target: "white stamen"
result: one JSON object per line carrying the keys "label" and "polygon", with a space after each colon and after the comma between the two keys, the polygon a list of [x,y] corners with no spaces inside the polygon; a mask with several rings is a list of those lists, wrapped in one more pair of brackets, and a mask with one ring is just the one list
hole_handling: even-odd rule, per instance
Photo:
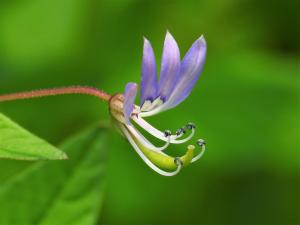
{"label": "white stamen", "polygon": [[[146,131],[157,138],[164,141],[167,141],[167,137],[165,137],[164,133],[154,127],[142,118],[140,117],[133,116],[132,119],[140,126]],[[193,128],[191,131],[191,134],[186,138],[179,140],[177,140],[179,136],[180,137],[183,135],[176,136],[178,135],[171,135],[170,138],[170,142],[176,144],[180,144],[186,142],[192,138],[195,132]]]}
{"label": "white stamen", "polygon": [[121,127],[121,128],[128,140],[135,150],[146,164],[152,169],[156,172],[160,174],[160,175],[167,176],[173,176],[179,173],[182,167],[182,165],[180,164],[177,165],[177,169],[176,170],[172,172],[168,172],[163,170],[159,168],[150,161],[144,154],[140,149],[131,136],[127,130],[122,124]]}
{"label": "white stamen", "polygon": [[152,103],[152,107],[149,109],[152,110],[160,106],[164,103],[162,99],[159,97],[155,99]]}
{"label": "white stamen", "polygon": [[168,136],[167,141],[164,146],[160,147],[157,147],[155,146],[144,137],[134,126],[130,125],[126,125],[126,126],[133,135],[140,141],[142,145],[146,146],[147,148],[157,152],[160,152],[164,150],[169,146],[170,142],[170,136]]}
{"label": "white stamen", "polygon": [[161,103],[161,104],[156,106],[156,108],[153,107],[151,111],[143,112],[140,113],[140,116],[143,117],[147,117],[152,116],[159,113],[163,111],[163,107],[165,104],[166,103]]}
{"label": "white stamen", "polygon": [[141,108],[141,111],[149,111],[152,105],[152,102],[150,100],[146,100],[143,104]]}
{"label": "white stamen", "polygon": [[152,102],[150,100],[146,100],[143,105],[142,104],[141,110],[145,112],[146,113],[150,113],[148,112],[152,111],[158,107],[159,107],[164,104],[163,100],[159,97],[157,98]]}
{"label": "white stamen", "polygon": [[201,158],[205,152],[205,145],[204,143],[201,147],[201,149],[200,153],[191,160],[191,163],[193,163]]}

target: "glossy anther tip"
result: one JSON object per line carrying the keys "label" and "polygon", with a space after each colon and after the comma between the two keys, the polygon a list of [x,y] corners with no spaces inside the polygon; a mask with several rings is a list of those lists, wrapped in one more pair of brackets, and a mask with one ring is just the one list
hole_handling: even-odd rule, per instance
{"label": "glossy anther tip", "polygon": [[201,147],[206,144],[205,140],[201,139],[198,139],[197,141],[197,145]]}
{"label": "glossy anther tip", "polygon": [[185,133],[185,130],[183,128],[179,128],[176,132],[177,137],[178,136],[183,133]]}
{"label": "glossy anther tip", "polygon": [[192,130],[190,129],[195,129],[196,127],[194,123],[188,123],[186,126],[187,129]]}
{"label": "glossy anther tip", "polygon": [[184,163],[183,162],[180,158],[181,157],[176,157],[174,158],[174,162],[178,167],[179,165],[183,166]]}
{"label": "glossy anther tip", "polygon": [[171,136],[171,134],[172,134],[170,130],[166,130],[165,132],[164,130],[164,136],[167,137]]}

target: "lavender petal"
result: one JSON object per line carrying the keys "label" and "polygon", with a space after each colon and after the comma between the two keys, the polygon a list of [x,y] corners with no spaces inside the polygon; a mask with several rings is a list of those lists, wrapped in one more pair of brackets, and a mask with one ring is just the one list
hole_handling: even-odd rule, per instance
{"label": "lavender petal", "polygon": [[172,92],[173,91],[179,77],[180,67],[180,54],[178,46],[175,40],[169,32],[167,32],[165,39],[163,52],[162,56],[161,69],[158,95],[164,101],[168,100],[169,97]]}
{"label": "lavender petal", "polygon": [[176,106],[188,97],[197,81],[205,63],[207,46],[206,45],[206,41],[202,35],[199,39],[197,39],[186,54],[182,61],[181,66],[180,72],[179,79],[168,101],[165,103],[164,110],[175,107]]}
{"label": "lavender petal", "polygon": [[137,84],[135,83],[128,83],[126,86],[124,96],[124,102],[123,111],[126,123],[130,123],[130,120],[129,120],[134,107],[134,103],[137,93]]}
{"label": "lavender petal", "polygon": [[146,100],[150,100],[152,102],[157,96],[158,83],[157,82],[157,75],[155,57],[152,47],[149,41],[145,38],[144,37],[143,57],[142,62],[142,66],[141,87],[140,91],[141,97],[141,106],[143,105]]}

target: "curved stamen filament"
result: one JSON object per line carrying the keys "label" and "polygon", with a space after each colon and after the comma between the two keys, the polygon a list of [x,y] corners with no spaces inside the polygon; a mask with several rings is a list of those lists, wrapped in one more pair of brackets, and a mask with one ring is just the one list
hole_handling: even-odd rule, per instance
{"label": "curved stamen filament", "polygon": [[187,137],[183,139],[178,140],[174,140],[175,145],[176,144],[179,144],[184,143],[188,141],[193,137],[195,133],[195,129],[193,128],[192,127],[191,132],[188,137]]}
{"label": "curved stamen filament", "polygon": [[[146,131],[157,138],[164,141],[167,141],[167,139],[164,134],[164,133],[154,127],[146,121],[140,117],[133,116],[132,119],[140,126]],[[180,144],[189,141],[193,136],[195,132],[193,127],[191,130],[191,134],[186,138],[180,140],[176,140],[184,134],[178,135],[180,136],[175,135],[171,135],[170,140],[170,142],[176,144]]]}
{"label": "curved stamen filament", "polygon": [[201,149],[201,150],[198,155],[194,157],[191,161],[191,163],[193,163],[200,159],[203,155],[205,152],[206,148],[205,147],[205,143],[204,143],[200,145]]}
{"label": "curved stamen filament", "polygon": [[131,133],[135,136],[137,137],[137,138],[141,143],[142,144],[148,148],[154,151],[160,152],[166,149],[170,144],[170,136],[167,137],[167,142],[161,147],[157,147],[155,146],[146,139],[138,130],[131,125],[126,125],[126,126]]}
{"label": "curved stamen filament", "polygon": [[176,170],[171,172],[165,171],[163,170],[158,167],[148,159],[142,151],[135,142],[131,135],[129,133],[127,129],[122,125],[121,124],[121,128],[123,132],[132,146],[145,163],[152,169],[156,172],[160,174],[160,175],[167,176],[173,176],[179,173],[182,167],[182,165],[181,164],[177,164],[177,166]]}
{"label": "curved stamen filament", "polygon": [[147,117],[152,116],[161,112],[163,107],[163,106],[162,104],[158,106],[150,111],[141,112],[140,115],[140,116],[144,117]]}

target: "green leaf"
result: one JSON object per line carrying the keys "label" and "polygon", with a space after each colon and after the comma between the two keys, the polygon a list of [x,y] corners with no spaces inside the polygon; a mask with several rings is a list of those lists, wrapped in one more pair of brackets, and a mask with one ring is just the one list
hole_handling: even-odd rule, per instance
{"label": "green leaf", "polygon": [[[0,225],[15,224],[29,225],[33,224],[42,225],[52,224],[59,225],[72,224],[84,225],[95,224],[99,219],[103,200],[105,159],[107,142],[107,129],[97,127],[89,130],[65,142],[61,147],[64,150],[69,154],[70,158],[66,161],[38,161],[33,162],[6,160],[4,164],[0,164],[0,178],[1,182],[0,189]],[[9,176],[4,175],[8,172],[4,170],[10,170]]]}
{"label": "green leaf", "polygon": [[0,158],[5,158],[21,160],[39,160],[43,159],[56,160],[67,159],[67,155],[65,153],[27,131],[9,119],[2,114],[0,114]]}

